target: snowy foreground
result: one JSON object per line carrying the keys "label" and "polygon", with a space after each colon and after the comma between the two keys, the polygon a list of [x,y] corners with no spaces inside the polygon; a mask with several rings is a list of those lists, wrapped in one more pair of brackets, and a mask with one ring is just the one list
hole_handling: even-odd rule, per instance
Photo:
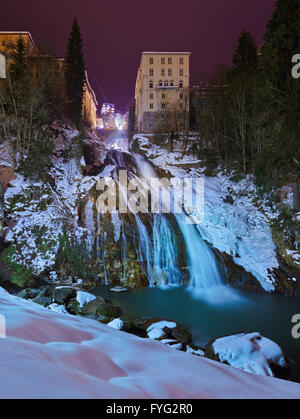
{"label": "snowy foreground", "polygon": [[7,398],[300,398],[300,385],[293,383],[249,374],[230,367],[172,349],[159,342],[139,338],[90,320],[52,312],[33,303],[10,295],[0,288],[0,314],[6,318],[7,328],[6,339],[0,339],[0,398]]}

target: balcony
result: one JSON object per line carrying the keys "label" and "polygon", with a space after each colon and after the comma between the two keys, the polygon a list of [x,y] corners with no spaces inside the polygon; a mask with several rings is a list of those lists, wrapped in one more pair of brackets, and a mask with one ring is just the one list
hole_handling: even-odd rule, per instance
{"label": "balcony", "polygon": [[178,89],[179,87],[179,85],[167,85],[169,86],[163,85],[156,85],[156,89]]}

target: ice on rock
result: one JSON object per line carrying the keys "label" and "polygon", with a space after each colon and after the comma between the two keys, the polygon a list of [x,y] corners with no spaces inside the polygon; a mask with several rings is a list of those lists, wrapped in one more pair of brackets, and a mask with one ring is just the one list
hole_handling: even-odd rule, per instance
{"label": "ice on rock", "polygon": [[80,306],[80,308],[83,308],[86,304],[95,300],[97,298],[94,295],[86,292],[80,291],[79,292],[78,290],[76,299]]}

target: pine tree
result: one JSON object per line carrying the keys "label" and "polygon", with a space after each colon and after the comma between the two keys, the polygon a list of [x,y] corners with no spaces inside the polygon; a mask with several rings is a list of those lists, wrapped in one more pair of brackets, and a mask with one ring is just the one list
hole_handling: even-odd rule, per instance
{"label": "pine tree", "polygon": [[252,74],[257,70],[258,61],[257,46],[250,32],[248,31],[243,31],[240,36],[238,42],[233,58],[232,63],[232,67],[229,73],[230,77],[238,76],[242,74],[247,76]]}
{"label": "pine tree", "polygon": [[11,66],[11,76],[13,81],[22,81],[27,75],[26,51],[26,49],[24,41],[22,36],[20,36],[17,42],[14,55],[13,58],[13,63]]}
{"label": "pine tree", "polygon": [[83,44],[79,24],[75,18],[72,28],[71,34],[69,39],[66,60],[66,70],[65,74],[66,88],[66,92],[69,108],[69,115],[76,124],[80,124],[82,117],[82,109],[85,79],[85,66],[83,52]]}
{"label": "pine tree", "polygon": [[262,49],[261,65],[266,78],[272,85],[278,89],[285,89],[288,85],[292,86],[291,73],[291,65],[292,55],[300,53],[300,4],[299,0],[278,0],[275,6],[275,10],[268,24],[264,39],[264,43]]}
{"label": "pine tree", "polygon": [[[264,154],[268,159],[271,170],[266,175],[279,185],[286,181],[291,181],[296,185],[294,190],[299,189],[300,161],[299,135],[300,131],[299,117],[300,111],[300,80],[293,79],[291,74],[293,55],[300,53],[300,0],[278,0],[273,14],[268,24],[264,39],[260,66],[261,72],[261,92],[260,96],[261,112],[267,109],[272,118],[268,116],[264,129],[268,132],[267,139],[264,143]],[[262,160],[261,171],[265,171],[264,164]]]}
{"label": "pine tree", "polygon": [[238,40],[238,44],[234,53],[232,63],[232,67],[228,73],[228,87],[226,93],[226,98],[227,136],[232,139],[232,157],[240,161],[243,172],[245,173],[252,168],[252,150],[251,123],[253,108],[253,90],[258,64],[257,46],[249,31],[243,31]]}

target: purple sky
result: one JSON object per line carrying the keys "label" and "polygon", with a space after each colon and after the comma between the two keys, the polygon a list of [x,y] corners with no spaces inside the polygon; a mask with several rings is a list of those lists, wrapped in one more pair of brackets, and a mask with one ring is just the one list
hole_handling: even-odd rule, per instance
{"label": "purple sky", "polygon": [[[77,16],[81,27],[85,48],[85,57],[91,83],[97,94],[100,104],[104,99],[116,104],[121,110],[125,110],[129,102],[134,96],[135,79],[142,50],[191,51],[191,71],[192,79],[199,71],[207,73],[221,62],[229,63],[240,32],[244,29],[250,29],[259,45],[274,7],[276,0],[144,0],[84,0],[11,0],[1,9],[0,20],[0,30],[25,30],[31,32],[37,45],[45,45],[58,56],[65,56],[66,45],[73,18]],[[106,97],[103,97],[102,88]]]}

